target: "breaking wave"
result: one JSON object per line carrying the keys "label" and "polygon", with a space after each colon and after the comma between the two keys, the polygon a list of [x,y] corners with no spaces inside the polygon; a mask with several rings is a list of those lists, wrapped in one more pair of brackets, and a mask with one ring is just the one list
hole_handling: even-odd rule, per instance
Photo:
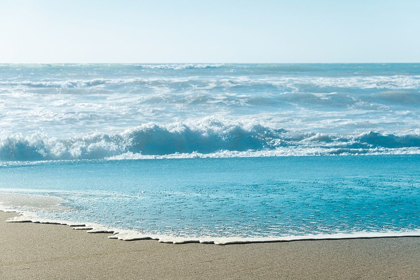
{"label": "breaking wave", "polygon": [[223,66],[225,64],[186,64],[180,63],[182,64],[178,64],[174,63],[176,64],[142,64],[136,65],[136,66],[147,69],[166,69],[175,70],[194,69],[208,69],[219,68]]}
{"label": "breaking wave", "polygon": [[41,133],[35,133],[29,136],[18,134],[0,138],[0,160],[5,161],[73,160],[82,159],[138,159],[211,157],[209,158],[232,157],[294,156],[321,155],[352,155],[375,154],[420,154],[420,134],[392,135],[372,131],[356,135],[333,135],[296,132],[268,127],[258,124],[249,125],[233,124],[224,124],[215,122],[205,125],[197,126],[182,124],[159,125],[155,124],[149,124],[127,130],[118,134],[98,133],[70,138],[60,138],[50,137]]}
{"label": "breaking wave", "polygon": [[[202,77],[193,76],[185,77],[146,77],[112,78],[78,79],[56,80],[52,79],[40,80],[12,80],[0,81],[0,86],[23,86],[31,88],[84,88],[126,85],[163,86],[176,87],[181,84],[194,88],[200,87],[203,88],[212,87],[225,88],[242,87],[265,86],[291,90],[295,90],[299,89],[303,90],[314,87],[322,89],[325,88],[348,88],[371,89],[416,89],[420,87],[420,76],[411,76],[395,75],[393,76],[343,77],[291,77],[251,78],[247,76],[224,76],[217,79],[206,79]],[[151,67],[163,67],[162,65],[150,66]],[[185,64],[181,67],[188,67]]]}

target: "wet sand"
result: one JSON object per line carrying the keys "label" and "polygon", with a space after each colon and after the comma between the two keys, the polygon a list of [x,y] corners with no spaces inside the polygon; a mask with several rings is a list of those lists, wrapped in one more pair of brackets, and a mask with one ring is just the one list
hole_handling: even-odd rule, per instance
{"label": "wet sand", "polygon": [[159,243],[155,241],[138,241],[128,242],[108,239],[109,234],[89,234],[83,231],[76,231],[67,226],[26,223],[8,223],[3,221],[17,214],[0,212],[0,279],[420,279],[420,238],[415,237],[341,240],[305,241],[254,244],[230,245],[222,246],[218,245],[188,244],[176,245]]}

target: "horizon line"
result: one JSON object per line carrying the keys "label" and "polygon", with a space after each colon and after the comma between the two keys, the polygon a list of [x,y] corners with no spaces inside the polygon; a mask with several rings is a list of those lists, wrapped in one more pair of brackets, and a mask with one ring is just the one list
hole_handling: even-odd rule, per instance
{"label": "horizon line", "polygon": [[0,62],[0,65],[4,65],[8,64],[15,65],[24,65],[22,64],[30,65],[28,64],[36,65],[40,65],[63,64],[145,64],[143,65],[150,64],[238,64],[236,65],[245,64],[420,64],[420,60],[419,62]]}

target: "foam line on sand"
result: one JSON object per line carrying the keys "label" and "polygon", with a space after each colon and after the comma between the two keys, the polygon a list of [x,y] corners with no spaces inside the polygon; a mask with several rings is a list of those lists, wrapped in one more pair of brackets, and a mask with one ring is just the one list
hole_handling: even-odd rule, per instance
{"label": "foam line on sand", "polygon": [[159,244],[153,241],[131,242],[118,242],[107,238],[108,234],[86,234],[82,231],[71,230],[67,227],[61,227],[30,223],[3,223],[17,214],[0,212],[0,230],[2,237],[0,241],[0,279],[140,279],[205,279],[391,279],[420,279],[420,237],[334,240],[247,244],[235,246],[208,246],[200,244],[186,244],[182,246]]}

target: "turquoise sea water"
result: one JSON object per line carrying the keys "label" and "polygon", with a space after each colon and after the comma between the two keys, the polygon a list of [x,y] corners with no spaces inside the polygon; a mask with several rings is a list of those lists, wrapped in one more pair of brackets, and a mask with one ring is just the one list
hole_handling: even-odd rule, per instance
{"label": "turquoise sea water", "polygon": [[[41,194],[65,199],[66,210],[30,209],[41,219],[98,224],[139,237],[162,237],[180,240],[241,240],[245,239],[272,240],[283,238],[398,235],[419,233],[420,181],[419,171],[420,163],[420,64],[308,64],[274,65],[152,64],[148,65],[0,65],[0,204],[5,193]],[[20,204],[13,209],[29,210]]]}
{"label": "turquoise sea water", "polygon": [[163,236],[197,240],[201,238],[219,239],[295,237],[313,235],[350,234],[357,235],[364,232],[374,236],[384,232],[412,232],[420,229],[420,178],[419,174],[420,156],[394,156],[299,157],[208,159],[186,159],[39,163],[31,165],[16,165],[0,168],[0,188],[27,193],[34,193],[64,198],[72,210],[40,213],[40,217],[58,220],[99,223],[110,228],[129,229],[150,237]]}

